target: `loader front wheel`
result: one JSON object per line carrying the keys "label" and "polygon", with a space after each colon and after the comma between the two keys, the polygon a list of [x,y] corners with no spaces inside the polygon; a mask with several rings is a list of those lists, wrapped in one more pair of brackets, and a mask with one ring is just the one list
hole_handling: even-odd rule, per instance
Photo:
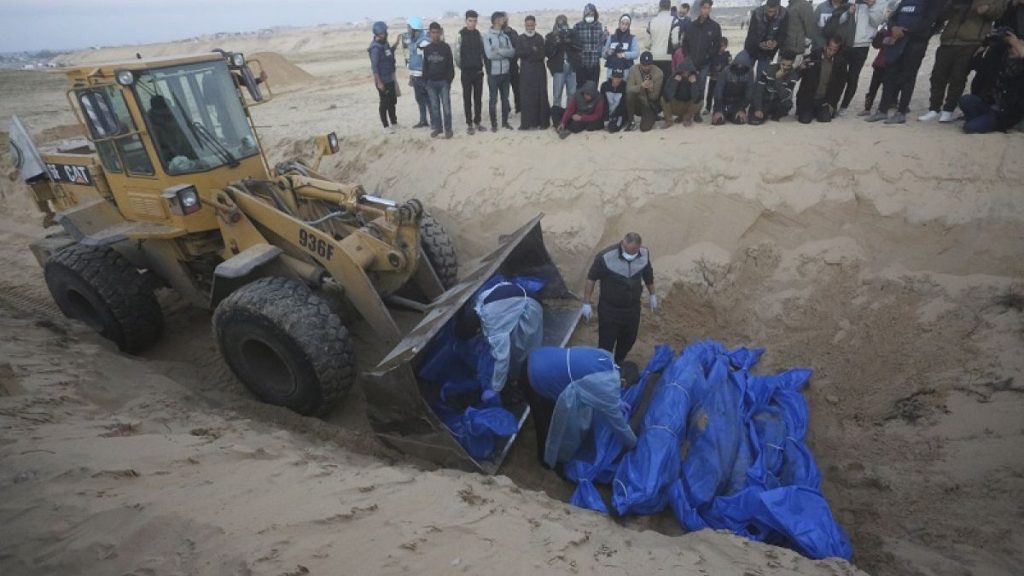
{"label": "loader front wheel", "polygon": [[153,291],[152,282],[115,250],[108,247],[101,248],[72,244],[54,254],[45,264],[44,275],[48,287],[57,305],[66,316],[80,320],[104,337],[114,342],[122,352],[137,354],[154,344],[160,337],[164,325],[162,311]]}
{"label": "loader front wheel", "polygon": [[258,399],[264,402],[285,407],[304,415],[325,415],[341,401],[354,382],[354,357],[348,331],[326,302],[302,283],[288,278],[272,277],[257,280],[238,289],[220,303],[214,314],[213,321],[215,336],[219,350],[234,373]]}
{"label": "loader front wheel", "polygon": [[423,213],[420,220],[420,229],[421,245],[428,260],[446,290],[458,283],[458,265],[457,256],[451,238],[441,224],[434,219],[429,213]]}

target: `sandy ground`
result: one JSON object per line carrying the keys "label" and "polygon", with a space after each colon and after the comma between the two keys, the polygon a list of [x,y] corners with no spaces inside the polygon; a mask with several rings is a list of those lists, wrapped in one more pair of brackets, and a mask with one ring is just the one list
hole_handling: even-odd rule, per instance
{"label": "sandy ground", "polygon": [[[420,197],[453,234],[464,258],[479,254],[537,212],[543,212],[547,245],[569,281],[579,287],[592,253],[635,229],[652,250],[663,310],[645,317],[633,359],[641,363],[656,342],[680,346],[710,336],[732,345],[766,345],[765,368],[812,367],[810,443],[823,470],[825,494],[854,541],[857,566],[871,573],[902,575],[1017,575],[1024,551],[1024,428],[1024,258],[1024,137],[1020,134],[965,137],[952,126],[881,127],[847,117],[829,125],[770,124],[759,128],[699,126],[640,134],[595,134],[559,141],[553,133],[464,134],[460,95],[453,95],[456,138],[440,142],[405,127],[392,137],[381,134],[365,54],[368,33],[321,28],[225,41],[92,51],[73,58],[85,62],[221,48],[281,52],[316,79],[311,86],[276,62],[284,82],[275,99],[252,112],[274,161],[302,152],[313,134],[335,129],[343,139],[343,152],[324,161],[327,174],[397,199]],[[141,357],[126,357],[55,310],[27,244],[44,233],[22,187],[3,181],[0,216],[0,572],[7,574],[271,574],[525,573],[854,574],[857,569],[838,561],[812,562],[790,552],[715,533],[680,534],[666,518],[614,521],[562,504],[568,487],[533,467],[528,441],[513,452],[501,476],[492,478],[424,467],[384,448],[367,431],[359,390],[325,423],[255,403],[219,360],[209,334],[209,315],[162,294],[169,325],[162,343]],[[17,112],[43,142],[76,133],[59,77],[20,72],[0,74],[0,118]],[[399,118],[407,127],[416,120],[409,89],[400,101]],[[925,107],[929,55],[912,106]],[[574,339],[593,344],[596,328],[582,325]]]}

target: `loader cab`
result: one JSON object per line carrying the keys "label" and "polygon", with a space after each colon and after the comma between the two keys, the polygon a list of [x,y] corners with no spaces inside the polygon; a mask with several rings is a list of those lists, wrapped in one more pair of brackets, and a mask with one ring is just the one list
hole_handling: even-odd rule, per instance
{"label": "loader cab", "polygon": [[266,179],[270,175],[248,108],[268,99],[269,94],[256,78],[241,54],[216,53],[206,55],[78,68],[67,71],[71,86],[68,94],[97,153],[113,199],[125,219],[147,221],[170,225],[191,233],[218,228],[213,209],[197,202],[193,211],[167,190],[194,189],[197,198],[246,178]]}

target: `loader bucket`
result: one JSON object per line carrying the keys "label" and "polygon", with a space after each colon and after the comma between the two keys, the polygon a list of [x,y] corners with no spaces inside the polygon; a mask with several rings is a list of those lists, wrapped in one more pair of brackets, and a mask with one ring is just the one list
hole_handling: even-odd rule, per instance
{"label": "loader bucket", "polygon": [[547,283],[539,295],[544,311],[543,346],[565,346],[580,319],[579,299],[570,292],[545,247],[539,215],[514,233],[500,239],[500,246],[488,255],[463,266],[468,272],[461,282],[447,291],[432,303],[422,321],[367,375],[366,393],[370,423],[381,440],[402,452],[448,467],[477,470],[491,475],[497,471],[528,416],[529,409],[525,402],[504,405],[516,417],[516,432],[486,460],[476,460],[467,453],[431,408],[427,383],[419,380],[417,374],[432,341],[456,315],[484,283],[495,275],[539,277]]}

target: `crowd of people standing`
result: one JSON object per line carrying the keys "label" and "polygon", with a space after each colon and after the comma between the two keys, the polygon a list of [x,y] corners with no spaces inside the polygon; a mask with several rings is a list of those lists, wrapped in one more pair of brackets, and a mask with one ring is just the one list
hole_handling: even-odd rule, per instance
{"label": "crowd of people standing", "polygon": [[[1024,0],[825,0],[815,7],[810,0],[767,0],[749,13],[744,44],[734,58],[718,23],[712,17],[713,0],[700,0],[693,17],[688,3],[673,8],[670,0],[660,0],[659,12],[647,22],[645,43],[633,31],[633,16],[624,13],[609,31],[594,4],[586,4],[580,21],[571,26],[567,17],[559,14],[550,33],[539,33],[535,16],[526,16],[521,33],[510,26],[506,12],[493,12],[488,29],[479,30],[479,14],[469,9],[452,49],[437,21],[425,26],[420,18],[408,18],[408,31],[392,43],[385,22],[374,23],[369,55],[379,99],[379,116],[386,132],[397,124],[396,52],[401,45],[406,51],[410,82],[420,113],[416,128],[431,127],[431,137],[453,137],[450,86],[459,72],[467,134],[515,128],[509,122],[513,112],[519,115],[519,130],[556,129],[561,138],[585,131],[649,131],[661,120],[664,128],[703,122],[708,113],[712,124],[762,124],[794,114],[800,123],[825,122],[847,115],[858,89],[861,72],[870,60],[873,74],[859,115],[869,122],[905,124],[920,67],[932,38],[938,36],[928,109],[917,118],[920,122],[962,120],[965,133],[1005,132],[1024,119]],[[488,126],[483,123],[483,84],[488,90]]]}

